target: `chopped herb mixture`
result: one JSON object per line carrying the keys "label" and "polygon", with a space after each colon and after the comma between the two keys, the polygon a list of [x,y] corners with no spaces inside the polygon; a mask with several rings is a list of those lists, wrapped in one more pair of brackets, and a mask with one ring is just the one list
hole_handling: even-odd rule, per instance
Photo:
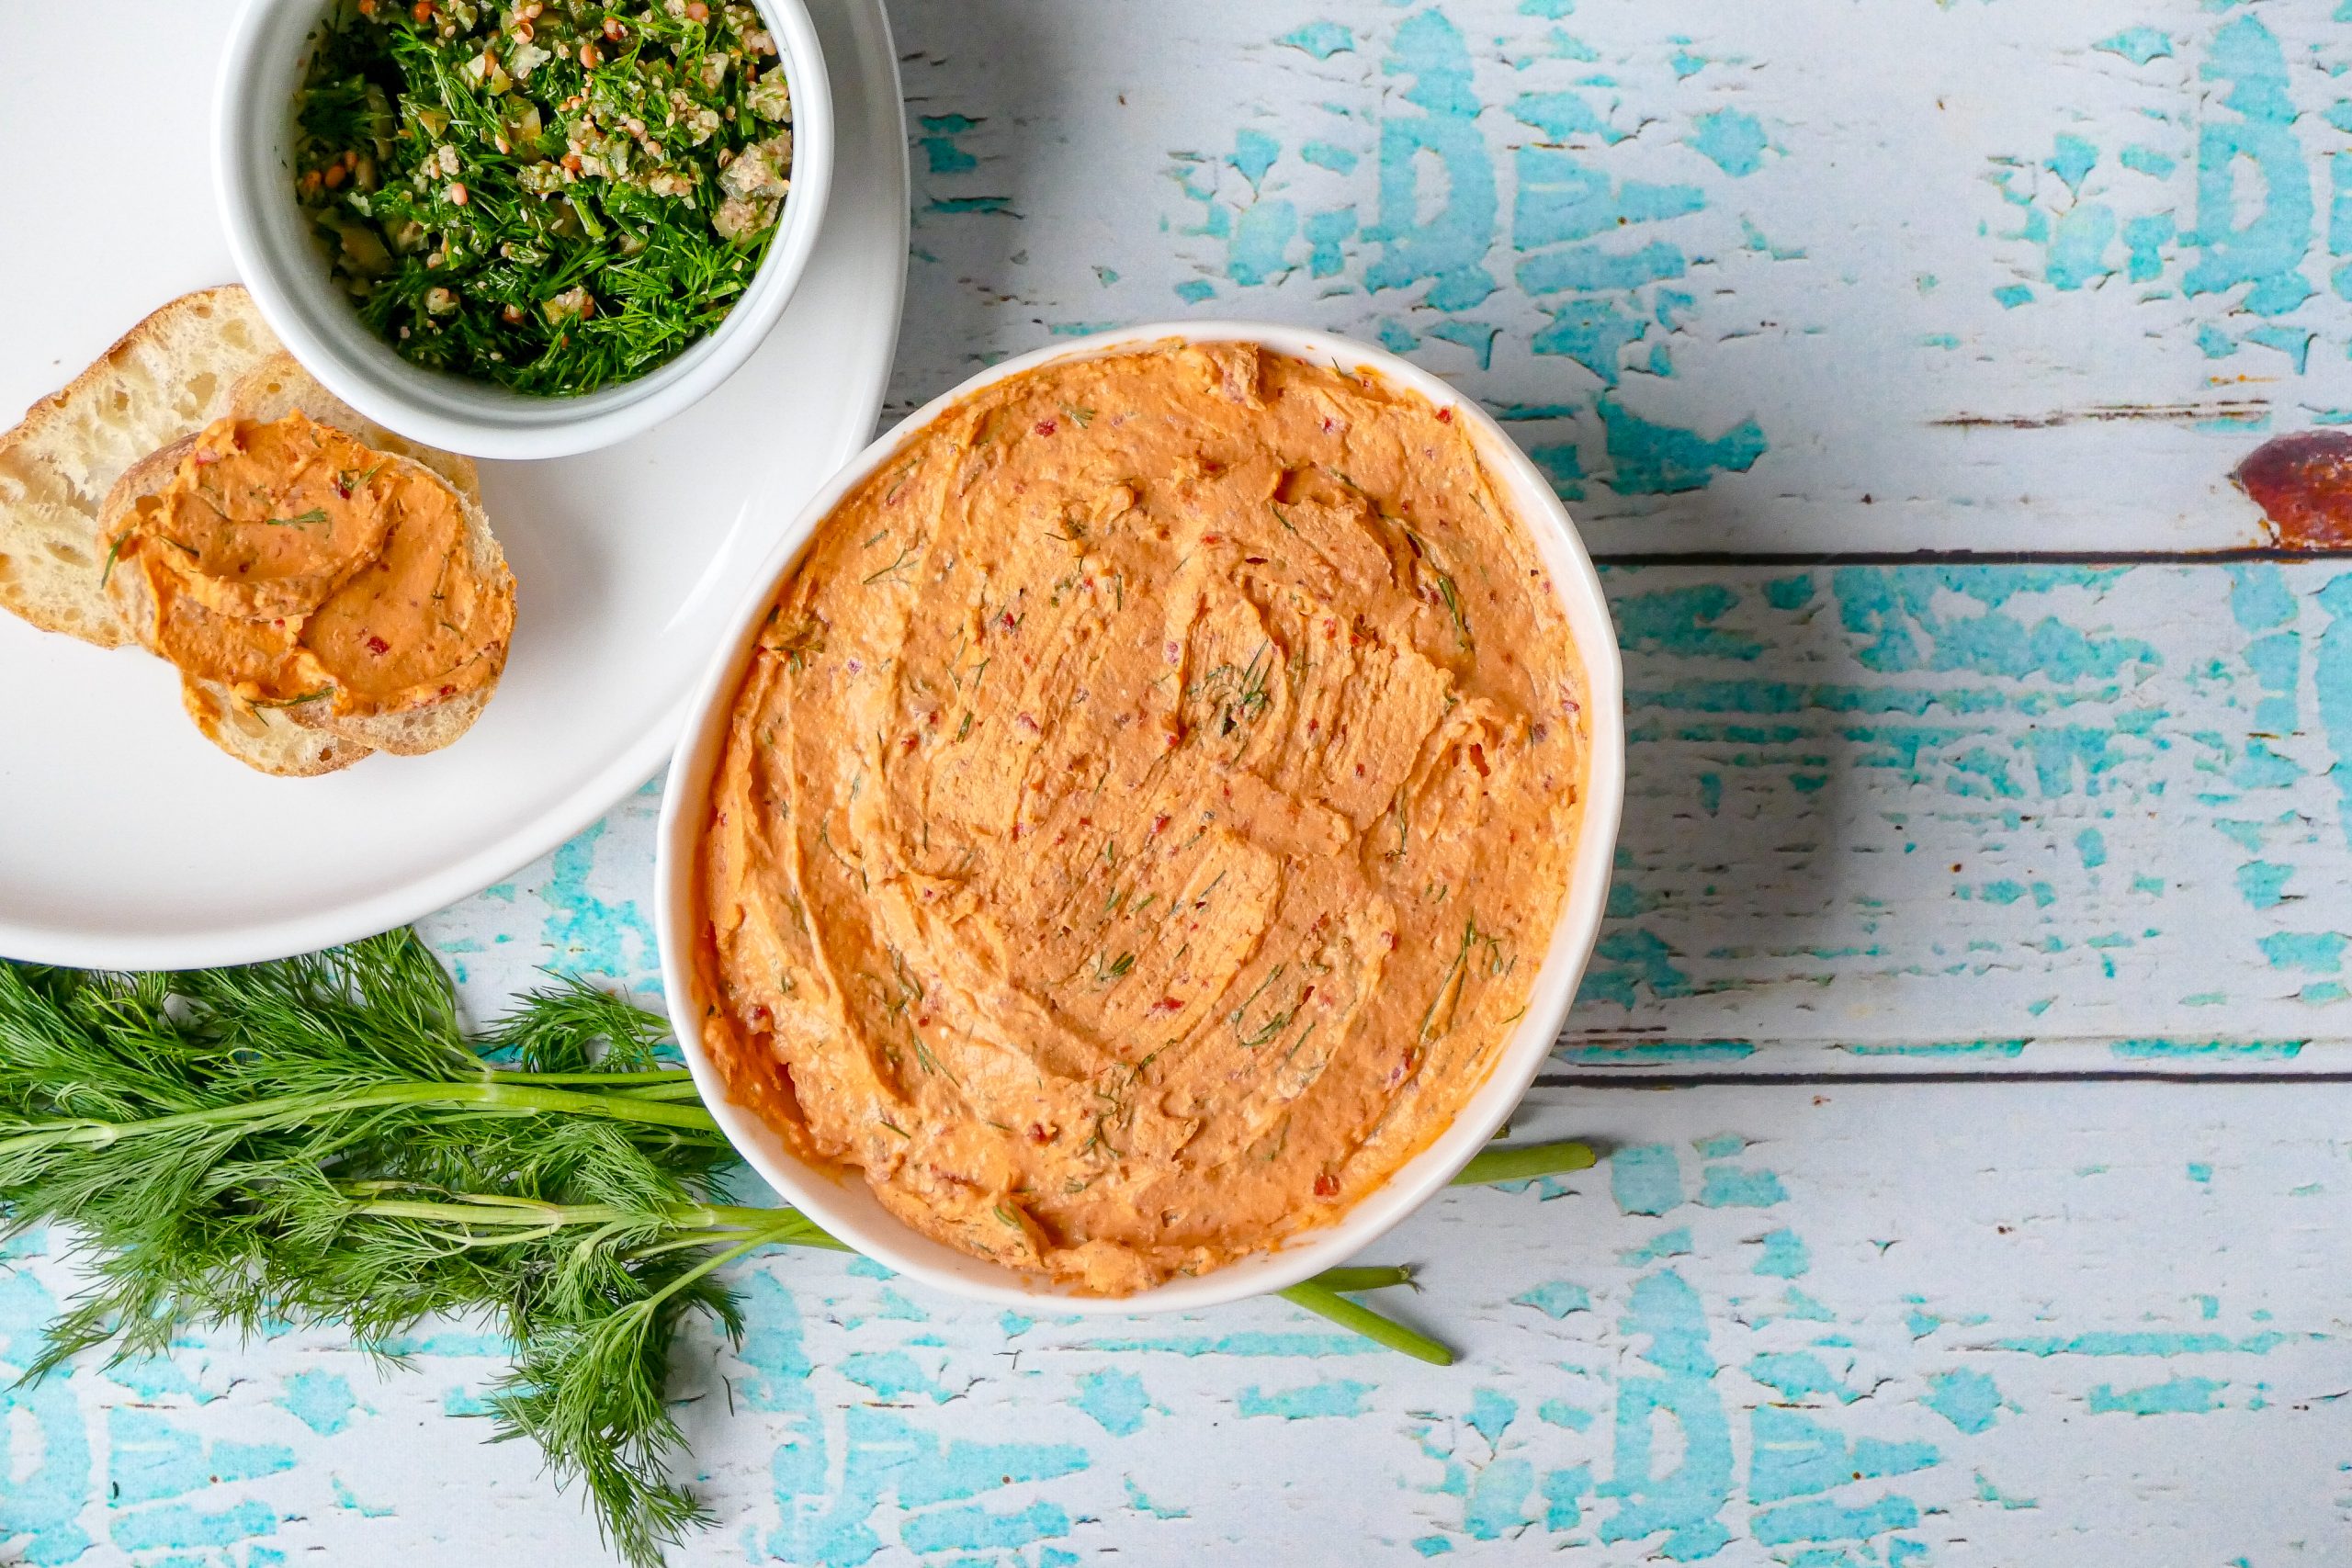
{"label": "chopped herb mixture", "polygon": [[775,41],[752,5],[667,0],[615,6],[597,0],[535,0],[504,8],[461,0],[340,0],[322,27],[298,105],[297,190],[342,285],[368,323],[413,362],[543,395],[575,395],[652,371],[718,325],[756,274],[791,184],[791,104]]}

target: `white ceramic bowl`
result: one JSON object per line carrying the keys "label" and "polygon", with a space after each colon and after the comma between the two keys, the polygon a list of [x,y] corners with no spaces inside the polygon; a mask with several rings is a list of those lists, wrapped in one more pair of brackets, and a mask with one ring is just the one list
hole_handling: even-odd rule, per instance
{"label": "white ceramic bowl", "polygon": [[[725,647],[695,694],[668,778],[658,830],[657,927],[668,1009],[698,1090],[734,1145],[770,1185],[842,1240],[893,1269],[951,1293],[995,1303],[1095,1314],[1197,1309],[1283,1289],[1356,1254],[1438,1191],[1494,1136],[1545,1060],[1572,1000],[1604,909],[1624,784],[1622,680],[1618,649],[1599,579],[1565,509],[1544,477],[1484,411],[1443,381],[1379,349],[1315,331],[1233,321],[1149,324],[1101,334],[1007,360],[933,400],[866,448],[814,497],[777,543],[729,623]],[[735,694],[769,604],[823,517],[941,414],[989,385],[1046,364],[1091,357],[1170,339],[1250,342],[1300,357],[1362,367],[1457,413],[1498,488],[1536,539],[1586,671],[1589,754],[1582,822],[1563,908],[1521,1021],[1487,1078],[1434,1142],[1331,1225],[1289,1236],[1275,1247],[1198,1278],[1179,1279],[1123,1298],[1080,1296],[931,1241],[888,1214],[857,1174],[841,1175],[803,1163],[756,1112],[734,1103],[700,1039],[705,1003],[691,957],[703,923],[696,904],[696,848],[708,813],[708,783],[723,749]]]}
{"label": "white ceramic bowl", "polygon": [[408,363],[362,322],[347,297],[331,283],[325,256],[294,197],[294,102],[312,31],[329,0],[246,0],[231,28],[215,99],[214,155],[222,215],[235,266],[271,327],[299,360],[330,389],[373,420],[408,437],[451,450],[491,458],[545,458],[581,453],[620,442],[691,406],[718,385],[755,350],[784,310],[812,251],[829,196],[833,160],[833,108],[820,48],[804,0],[756,0],[779,46],[795,113],[792,187],[755,279],[718,328],[664,366],[640,378],[575,397],[536,397]]}

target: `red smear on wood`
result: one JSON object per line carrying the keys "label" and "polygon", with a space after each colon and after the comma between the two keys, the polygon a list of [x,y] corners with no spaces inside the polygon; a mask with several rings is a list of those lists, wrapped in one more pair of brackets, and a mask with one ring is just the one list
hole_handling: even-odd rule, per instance
{"label": "red smear on wood", "polygon": [[2317,430],[2276,437],[2255,450],[2231,476],[2240,488],[2263,509],[2273,542],[2284,548],[2319,553],[2352,549],[2352,431]]}

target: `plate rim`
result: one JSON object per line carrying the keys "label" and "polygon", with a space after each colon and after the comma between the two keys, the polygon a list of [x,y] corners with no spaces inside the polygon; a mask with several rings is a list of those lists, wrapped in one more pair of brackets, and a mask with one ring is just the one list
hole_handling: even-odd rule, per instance
{"label": "plate rim", "polygon": [[[470,853],[368,896],[337,902],[328,908],[273,916],[243,924],[184,930],[171,934],[100,935],[15,919],[0,902],[0,957],[21,962],[103,970],[178,970],[249,964],[312,952],[404,926],[478,892],[555,849],[605,816],[664,769],[709,662],[707,657],[687,662],[677,695],[618,754],[567,791],[557,805]],[[851,406],[867,412],[831,457],[828,476],[870,444],[886,399],[903,323],[911,235],[910,166],[902,73],[887,6],[882,0],[863,0],[858,7],[874,28],[886,71],[873,73],[876,90],[887,87],[894,132],[884,163],[897,219],[892,303],[880,351],[846,393]]]}

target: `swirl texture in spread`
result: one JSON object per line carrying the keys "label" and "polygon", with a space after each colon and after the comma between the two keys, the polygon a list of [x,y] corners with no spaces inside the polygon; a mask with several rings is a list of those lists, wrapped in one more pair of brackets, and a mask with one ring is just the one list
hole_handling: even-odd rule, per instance
{"label": "swirl texture in spread", "polygon": [[706,1042],[731,1085],[807,1159],[856,1170],[905,1224],[951,1246],[1091,1293],[1120,1294],[1216,1268],[1342,1213],[1435,1137],[1480,1083],[1524,1010],[1568,881],[1586,763],[1582,671],[1541,555],[1500,501],[1453,412],[1378,380],[1236,343],[1153,349],[1040,367],[993,385],[933,421],[827,516],[775,604],[736,698],[699,856]]}

